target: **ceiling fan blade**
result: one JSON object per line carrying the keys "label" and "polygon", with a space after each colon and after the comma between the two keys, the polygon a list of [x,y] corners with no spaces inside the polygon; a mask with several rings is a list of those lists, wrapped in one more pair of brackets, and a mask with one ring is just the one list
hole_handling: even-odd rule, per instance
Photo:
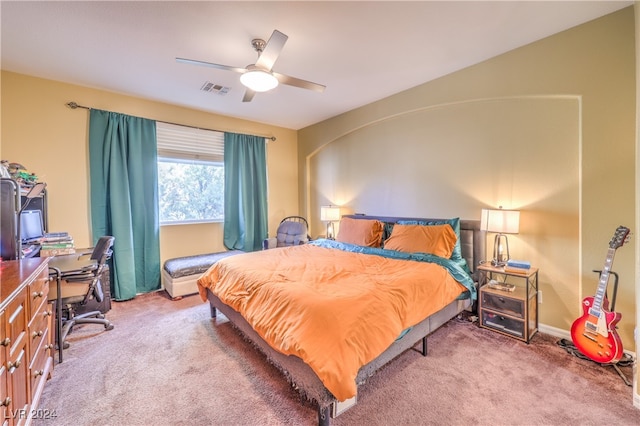
{"label": "ceiling fan blade", "polygon": [[189,59],[183,58],[178,58],[177,56],[176,61],[182,63],[209,67],[224,70],[233,71],[239,73],[245,73],[246,69],[219,64]]}
{"label": "ceiling fan blade", "polygon": [[274,72],[271,73],[278,79],[279,83],[301,88],[315,91],[321,93],[325,90],[326,86],[293,77]]}
{"label": "ceiling fan blade", "polygon": [[255,64],[258,67],[270,71],[281,52],[288,38],[288,36],[276,30],[274,30]]}
{"label": "ceiling fan blade", "polygon": [[248,88],[247,88],[243,97],[242,102],[250,102],[253,98],[256,92]]}

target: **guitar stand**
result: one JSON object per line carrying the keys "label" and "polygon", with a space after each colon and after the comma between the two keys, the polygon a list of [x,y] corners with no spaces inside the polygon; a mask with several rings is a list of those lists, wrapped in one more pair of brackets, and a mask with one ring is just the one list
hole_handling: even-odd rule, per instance
{"label": "guitar stand", "polygon": [[[610,299],[611,304],[610,309],[611,312],[615,311],[615,304],[617,295],[618,281],[619,277],[617,273],[613,271],[608,272],[614,276],[613,290],[612,299]],[[602,272],[601,270],[593,270],[593,272],[597,272],[600,276]],[[605,298],[609,299],[608,298],[607,295],[605,293]]]}
{"label": "guitar stand", "polygon": [[[614,364],[603,364],[597,363],[602,367],[612,366],[617,373],[622,379],[627,386],[632,387],[632,383],[631,382],[620,369],[619,365],[627,366],[633,364],[634,360],[630,357],[628,355],[624,354],[621,360]],[[563,348],[569,353],[581,359],[593,362],[596,362],[581,353],[570,340],[565,339],[561,339],[556,343]]]}
{"label": "guitar stand", "polygon": [[629,380],[620,369],[618,364],[619,364],[620,360],[619,362],[615,364],[611,364],[611,366],[615,369],[618,374],[622,379],[627,386],[632,387],[632,383]]}
{"label": "guitar stand", "polygon": [[[623,353],[623,359],[613,364],[598,364],[603,367],[612,366],[627,386],[631,387],[633,385],[630,381],[619,368],[621,364],[625,366],[632,365],[634,362],[633,358]],[[557,344],[561,346],[568,352],[582,359],[592,361],[591,359],[581,353],[572,342],[562,338]],[[617,293],[619,275],[615,272],[611,271],[610,272],[614,277],[613,290],[610,309],[611,311],[615,311],[615,304]],[[592,271],[601,274],[602,270],[594,270]],[[608,299],[607,295],[605,293],[605,299]]]}

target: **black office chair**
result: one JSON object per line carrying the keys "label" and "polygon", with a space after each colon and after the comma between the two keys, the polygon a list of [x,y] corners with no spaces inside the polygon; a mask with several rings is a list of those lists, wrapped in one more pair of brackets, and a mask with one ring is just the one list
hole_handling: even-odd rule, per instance
{"label": "black office chair", "polygon": [[111,330],[115,326],[99,311],[91,311],[76,315],[75,310],[79,307],[94,299],[98,302],[102,302],[104,295],[101,280],[107,261],[111,256],[113,243],[115,238],[111,236],[105,236],[100,238],[92,251],[83,255],[78,256],[79,261],[82,256],[90,254],[90,259],[94,261],[89,266],[85,265],[71,271],[62,271],[60,278],[60,285],[54,291],[50,291],[50,300],[57,300],[57,291],[60,291],[62,314],[60,318],[61,324],[61,330],[57,341],[60,348],[68,348],[66,338],[76,324],[102,324],[106,330]]}

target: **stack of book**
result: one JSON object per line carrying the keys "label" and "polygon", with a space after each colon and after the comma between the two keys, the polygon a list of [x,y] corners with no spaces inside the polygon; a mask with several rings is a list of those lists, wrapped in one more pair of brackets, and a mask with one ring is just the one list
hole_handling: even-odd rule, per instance
{"label": "stack of book", "polygon": [[489,287],[492,288],[504,291],[512,292],[515,291],[516,286],[513,284],[504,282],[500,282],[496,280],[490,280],[488,284]]}
{"label": "stack of book", "polygon": [[45,234],[41,241],[40,257],[46,257],[60,255],[75,254],[75,247],[73,239],[67,232],[58,232],[56,233],[49,233]]}
{"label": "stack of book", "polygon": [[524,274],[528,273],[531,267],[530,262],[526,261],[516,260],[508,260],[504,268],[505,272]]}

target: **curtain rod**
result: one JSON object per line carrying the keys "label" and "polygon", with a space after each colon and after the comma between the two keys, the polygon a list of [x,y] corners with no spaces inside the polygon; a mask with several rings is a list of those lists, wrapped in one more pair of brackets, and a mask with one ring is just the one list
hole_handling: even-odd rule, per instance
{"label": "curtain rod", "polygon": [[[167,124],[182,126],[202,130],[214,131],[221,132],[226,132],[221,130],[216,129],[212,129],[199,127],[164,121],[160,120],[153,120],[155,121]],[[81,105],[80,105],[73,101],[65,104],[70,108],[75,109],[80,108],[90,110],[93,108]],[[276,136],[272,136],[254,135],[256,136],[263,137],[272,141],[276,141]]]}

